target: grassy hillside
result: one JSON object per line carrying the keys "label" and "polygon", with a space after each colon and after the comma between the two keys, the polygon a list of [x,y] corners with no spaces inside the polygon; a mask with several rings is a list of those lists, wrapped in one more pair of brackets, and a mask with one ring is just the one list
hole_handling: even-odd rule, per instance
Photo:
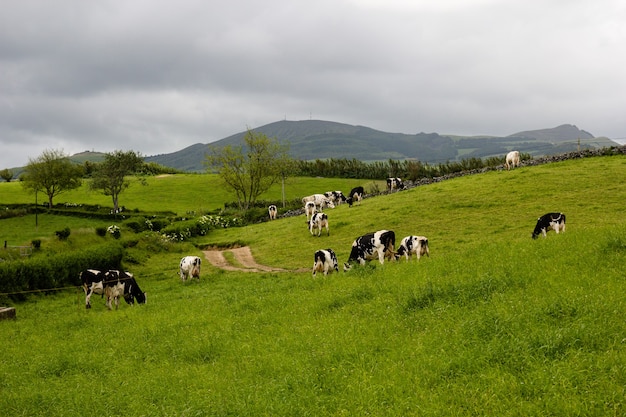
{"label": "grassy hillside", "polygon": [[[199,415],[278,416],[311,415],[439,416],[622,415],[626,412],[625,281],[621,266],[626,260],[626,227],[622,215],[626,192],[626,156],[583,159],[460,178],[365,200],[360,206],[329,209],[331,236],[311,237],[301,216],[237,229],[220,230],[195,242],[203,246],[240,241],[250,245],[258,262],[307,272],[265,273],[222,272],[204,264],[201,281],[182,284],[176,274],[181,254],[202,254],[190,243],[129,248],[130,268],[148,294],[148,304],[108,312],[99,298],[92,299],[93,309],[86,312],[80,289],[40,296],[17,305],[17,321],[0,322],[0,339],[6,341],[0,361],[0,407],[5,415]],[[372,263],[352,271],[313,279],[310,272],[314,249],[332,247],[343,262],[356,235],[383,228],[395,230],[398,238],[408,234],[423,234],[430,238],[431,256],[418,262]],[[537,216],[555,210],[567,213],[567,232],[534,241],[530,237]],[[333,188],[318,178],[321,191]]]}

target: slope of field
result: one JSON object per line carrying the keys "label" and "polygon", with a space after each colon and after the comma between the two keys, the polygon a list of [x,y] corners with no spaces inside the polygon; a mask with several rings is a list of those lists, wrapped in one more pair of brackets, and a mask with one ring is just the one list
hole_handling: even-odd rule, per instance
{"label": "slope of field", "polygon": [[[623,415],[626,411],[626,284],[622,266],[626,260],[626,226],[622,215],[626,192],[626,156],[574,160],[468,176],[366,199],[359,205],[328,210],[331,236],[311,237],[301,215],[242,228],[222,229],[193,242],[166,245],[154,236],[128,247],[127,265],[148,295],[148,304],[107,312],[101,298],[92,298],[93,309],[86,311],[81,289],[32,297],[28,302],[16,303],[17,320],[0,322],[0,340],[6,341],[0,361],[0,407],[4,415],[84,416],[88,415],[195,415],[280,416],[311,415],[436,416]],[[352,241],[360,234],[381,229],[394,229],[398,239],[411,233],[428,236],[432,255],[418,262],[373,262],[351,271],[312,279],[313,250],[332,247],[342,262],[347,259]],[[258,263],[290,272],[228,272],[204,262],[200,281],[182,283],[176,272],[181,255],[202,254],[202,248],[247,244]],[[566,233],[533,240],[530,236],[537,217],[549,211],[564,211],[568,220]],[[329,188],[322,178],[319,192]]]}

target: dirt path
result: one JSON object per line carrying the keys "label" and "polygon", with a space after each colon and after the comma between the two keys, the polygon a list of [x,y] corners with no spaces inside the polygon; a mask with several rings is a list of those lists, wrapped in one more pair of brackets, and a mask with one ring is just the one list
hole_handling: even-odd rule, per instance
{"label": "dirt path", "polygon": [[[246,246],[237,248],[218,250],[209,250],[203,251],[205,258],[214,266],[229,271],[262,272],[290,272],[286,269],[270,267],[258,264],[253,257],[249,247]],[[224,253],[226,252],[231,252],[239,265],[233,265],[225,258]],[[290,271],[293,272],[301,272],[305,271],[303,268],[302,270]]]}

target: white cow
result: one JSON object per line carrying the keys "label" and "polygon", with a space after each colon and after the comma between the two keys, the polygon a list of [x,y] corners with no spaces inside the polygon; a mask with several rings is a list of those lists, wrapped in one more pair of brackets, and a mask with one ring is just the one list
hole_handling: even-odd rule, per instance
{"label": "white cow", "polygon": [[196,278],[199,280],[200,276],[201,258],[197,256],[186,256],[181,259],[180,264],[180,271],[179,269],[180,276],[183,282],[187,279]]}
{"label": "white cow", "polygon": [[319,209],[321,211],[326,207],[333,208],[334,210],[335,206],[334,203],[323,194],[312,194],[314,195],[307,196],[302,198],[302,202],[305,207],[307,202],[313,202]]}
{"label": "white cow", "polygon": [[511,151],[506,155],[505,164],[505,165],[508,171],[512,167],[519,167],[520,165],[520,155],[519,151]]}
{"label": "white cow", "polygon": [[401,242],[395,255],[395,259],[399,259],[403,254],[408,261],[414,253],[418,260],[424,255],[429,256],[428,238],[421,236],[415,236],[411,235],[403,238]]}
{"label": "white cow", "polygon": [[326,228],[328,237],[329,235],[329,228],[328,217],[325,213],[321,212],[314,213],[309,222],[309,228],[311,235],[314,235],[314,229],[317,229],[317,236],[319,237],[321,234],[322,228]]}
{"label": "white cow", "polygon": [[271,205],[268,207],[268,211],[270,220],[276,220],[277,216],[277,209],[276,205]]}
{"label": "white cow", "polygon": [[307,220],[307,223],[313,215],[317,212],[316,206],[314,202],[306,202],[305,205],[304,209]]}
{"label": "white cow", "polygon": [[338,261],[335,253],[331,248],[323,250],[317,250],[314,255],[313,276],[314,278],[317,272],[323,272],[325,276],[334,269],[337,272],[339,272],[338,265]]}

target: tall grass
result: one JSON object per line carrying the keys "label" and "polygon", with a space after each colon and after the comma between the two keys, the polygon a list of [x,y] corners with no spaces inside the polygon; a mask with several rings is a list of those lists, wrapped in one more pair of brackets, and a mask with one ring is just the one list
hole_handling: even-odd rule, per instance
{"label": "tall grass", "polygon": [[[165,248],[135,247],[128,250],[139,262],[130,266],[148,295],[148,304],[108,312],[100,299],[92,298],[93,310],[86,311],[81,290],[39,296],[17,306],[17,320],[0,323],[3,352],[0,358],[0,408],[6,416],[131,415],[180,416],[221,415],[255,416],[330,415],[488,415],[511,416],[546,415],[623,415],[626,411],[626,333],[623,265],[626,260],[626,227],[620,214],[626,191],[623,181],[625,157],[576,161],[463,178],[362,201],[361,206],[329,210],[331,237],[311,237],[304,225],[304,217],[283,219],[240,229],[219,230],[196,244],[212,244],[237,239],[250,244],[260,263],[309,271],[259,274],[217,271],[204,263],[201,281],[181,283],[175,271],[181,254],[200,252],[188,243]],[[313,248],[333,247],[344,261],[354,238],[363,232],[385,228],[395,230],[398,237],[415,232],[429,237],[432,257],[410,262],[371,263],[348,272],[312,279]],[[534,241],[529,237],[538,215],[557,209],[568,214],[567,232]]]}

